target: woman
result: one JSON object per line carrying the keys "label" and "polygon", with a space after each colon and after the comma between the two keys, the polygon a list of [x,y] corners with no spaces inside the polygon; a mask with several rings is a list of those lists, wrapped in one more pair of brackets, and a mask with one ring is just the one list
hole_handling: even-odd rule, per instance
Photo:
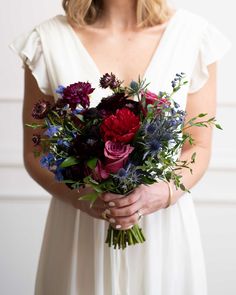
{"label": "woman", "polygon": [[[25,166],[30,175],[36,181],[52,195],[39,262],[35,291],[36,295],[181,295],[206,295],[207,291],[204,263],[198,226],[193,201],[189,195],[175,189],[172,183],[173,194],[170,207],[168,186],[163,181],[149,186],[140,186],[128,197],[119,198],[115,195],[107,193],[97,200],[92,208],[85,202],[77,200],[88,188],[79,192],[70,190],[63,184],[58,184],[50,173],[40,167],[39,162],[32,154],[32,131],[24,127],[24,160]],[[31,121],[31,111],[34,104],[39,98],[52,101],[57,98],[55,91],[58,85],[67,85],[76,81],[90,81],[94,87],[98,85],[100,76],[107,72],[112,72],[127,85],[139,75],[150,83],[149,90],[156,92],[170,88],[170,82],[177,72],[185,72],[189,81],[188,86],[182,88],[175,98],[182,108],[186,110],[189,118],[201,112],[208,113],[209,117],[215,116],[216,107],[216,83],[217,61],[225,53],[229,46],[228,40],[214,27],[201,17],[182,9],[175,10],[169,7],[164,0],[68,0],[62,2],[67,16],[59,15],[40,24],[27,34],[18,38],[11,46],[23,60],[25,65],[25,90],[23,112],[23,123]],[[197,162],[193,166],[194,172],[192,176],[187,169],[182,171],[182,181],[189,190],[197,183],[207,169],[211,152],[212,128],[200,129],[193,127],[191,131],[196,143],[194,146],[184,145],[180,158],[184,160],[189,159],[193,152],[197,152]],[[116,228],[124,229],[138,222],[143,229],[146,237],[146,243],[128,247],[125,251],[109,248],[104,242],[109,222]],[[95,106],[106,93],[105,89],[97,88],[90,102]],[[106,208],[107,217],[103,217]],[[144,216],[139,222],[140,215]]]}

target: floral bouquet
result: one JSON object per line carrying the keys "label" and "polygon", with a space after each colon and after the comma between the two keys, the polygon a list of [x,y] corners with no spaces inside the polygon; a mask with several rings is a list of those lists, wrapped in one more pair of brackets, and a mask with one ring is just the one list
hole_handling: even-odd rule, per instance
{"label": "floral bouquet", "polygon": [[[176,172],[184,167],[191,170],[190,166],[195,160],[195,154],[187,161],[179,161],[178,156],[180,149],[187,140],[193,145],[193,137],[185,130],[192,126],[207,126],[213,123],[217,128],[221,128],[214,118],[207,120],[202,119],[208,114],[200,114],[185,123],[186,114],[171,97],[186,83],[184,73],[177,74],[172,83],[173,93],[160,92],[156,94],[149,91],[144,80],[132,81],[129,87],[123,87],[121,82],[113,73],[107,73],[100,78],[100,87],[112,89],[112,94],[101,99],[100,103],[95,107],[90,107],[90,96],[94,90],[89,82],[79,82],[65,87],[60,85],[56,91],[59,97],[53,105],[46,101],[40,101],[36,103],[32,111],[33,118],[42,122],[27,124],[30,128],[43,129],[42,135],[33,134],[34,152],[36,156],[41,156],[41,166],[54,173],[57,181],[62,182],[72,189],[78,189],[89,185],[94,191],[79,198],[90,201],[91,206],[102,193],[109,192],[126,195],[141,184],[150,185],[159,181],[168,181],[172,180],[177,188],[187,191],[181,180],[181,176]],[[105,242],[110,246],[124,249],[128,245],[145,242],[145,238],[141,228],[136,224],[129,229],[123,230],[114,229],[110,224]]]}

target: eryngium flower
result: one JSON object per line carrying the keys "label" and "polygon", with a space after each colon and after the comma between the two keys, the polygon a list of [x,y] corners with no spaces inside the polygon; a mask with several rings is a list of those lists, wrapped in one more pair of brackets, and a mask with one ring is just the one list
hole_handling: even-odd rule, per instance
{"label": "eryngium flower", "polygon": [[100,79],[100,86],[105,89],[105,88],[110,87],[112,89],[114,89],[120,86],[121,85],[121,81],[117,79],[115,75],[113,73],[109,74],[107,73],[103,75]]}
{"label": "eryngium flower", "polygon": [[89,107],[90,103],[89,98],[89,94],[91,94],[94,90],[96,88],[92,88],[90,83],[88,82],[79,82],[70,85],[63,90],[62,97],[63,99],[67,100],[70,105],[72,104],[73,105],[79,104],[84,108],[85,108]]}
{"label": "eryngium flower", "polygon": [[36,103],[35,104],[32,111],[32,117],[35,119],[42,119],[46,117],[51,108],[51,106],[50,102],[43,100],[41,100]]}
{"label": "eryngium flower", "polygon": [[40,144],[41,140],[41,136],[38,134],[33,134],[32,139],[32,143],[33,141],[34,146],[38,146]]}

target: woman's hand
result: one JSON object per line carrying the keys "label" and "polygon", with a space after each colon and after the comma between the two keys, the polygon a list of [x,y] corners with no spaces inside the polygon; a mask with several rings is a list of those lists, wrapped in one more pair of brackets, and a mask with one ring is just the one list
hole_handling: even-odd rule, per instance
{"label": "woman's hand", "polygon": [[100,219],[104,219],[102,216],[102,212],[106,209],[106,205],[104,201],[100,198],[98,197],[96,201],[94,203],[92,207],[90,207],[90,202],[85,200],[78,200],[79,197],[85,194],[91,193],[95,191],[93,189],[88,187],[89,188],[80,189],[79,193],[75,193],[74,191],[72,198],[71,197],[73,207],[82,211],[95,218]]}
{"label": "woman's hand", "polygon": [[137,211],[139,210],[142,215],[150,214],[160,209],[167,207],[168,203],[169,195],[169,191],[168,186],[164,181],[159,183],[155,183],[149,186],[141,185],[134,190],[133,192],[126,196],[109,193],[104,194],[99,198],[107,203],[107,215],[110,222],[114,228],[121,229],[127,229],[138,222],[138,217]]}

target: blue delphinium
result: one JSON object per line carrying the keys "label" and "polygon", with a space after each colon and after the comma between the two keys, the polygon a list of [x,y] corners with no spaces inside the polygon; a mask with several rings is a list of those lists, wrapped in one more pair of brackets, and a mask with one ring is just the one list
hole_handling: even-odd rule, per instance
{"label": "blue delphinium", "polygon": [[50,125],[49,124],[48,128],[44,133],[44,135],[48,136],[50,138],[54,136],[60,129],[61,128],[60,126]]}
{"label": "blue delphinium", "polygon": [[65,159],[60,159],[58,160],[54,163],[56,167],[55,172],[54,170],[55,178],[57,181],[61,181],[64,180],[63,172],[65,169],[60,167],[60,165],[64,160]]}
{"label": "blue delphinium", "polygon": [[70,147],[70,143],[68,141],[61,139],[60,138],[57,142],[58,145],[62,147],[66,148]]}
{"label": "blue delphinium", "polygon": [[65,87],[61,85],[60,84],[56,90],[56,93],[62,95],[64,91]]}
{"label": "blue delphinium", "polygon": [[42,156],[42,158],[40,160],[41,167],[46,168],[48,168],[49,170],[50,165],[54,162],[54,158],[53,154],[49,153],[49,154]]}

